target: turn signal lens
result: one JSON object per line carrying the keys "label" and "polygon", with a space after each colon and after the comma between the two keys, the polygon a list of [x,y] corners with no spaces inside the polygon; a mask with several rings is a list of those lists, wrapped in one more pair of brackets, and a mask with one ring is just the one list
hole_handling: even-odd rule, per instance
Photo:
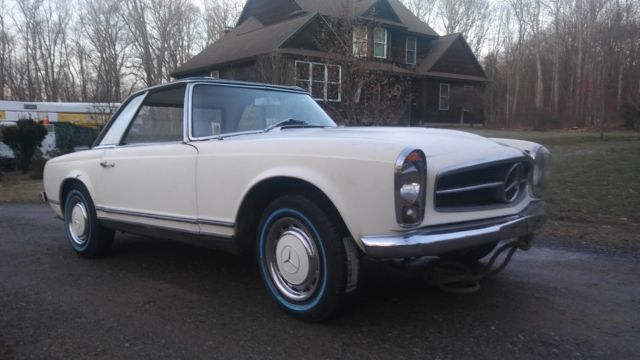
{"label": "turn signal lens", "polygon": [[413,149],[407,149],[400,154],[396,163],[395,176],[395,192],[396,220],[399,225],[405,227],[411,227],[419,225],[423,221],[425,210],[426,162],[426,157],[422,151]]}

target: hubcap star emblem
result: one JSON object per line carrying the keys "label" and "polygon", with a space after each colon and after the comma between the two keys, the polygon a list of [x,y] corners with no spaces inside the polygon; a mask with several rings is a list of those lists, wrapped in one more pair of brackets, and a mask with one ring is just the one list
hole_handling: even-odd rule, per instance
{"label": "hubcap star emblem", "polygon": [[282,261],[284,270],[291,274],[296,273],[299,269],[299,260],[296,254],[292,250],[291,246],[285,246],[282,251],[281,256]]}

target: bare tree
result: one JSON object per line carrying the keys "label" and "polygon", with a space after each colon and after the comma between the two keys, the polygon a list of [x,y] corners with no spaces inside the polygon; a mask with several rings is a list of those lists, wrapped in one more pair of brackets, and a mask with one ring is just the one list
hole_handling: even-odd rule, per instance
{"label": "bare tree", "polygon": [[124,68],[129,59],[130,37],[122,17],[118,16],[121,10],[119,1],[113,0],[85,0],[83,12],[82,28],[87,35],[86,47],[81,38],[76,44],[79,71],[81,75],[84,97],[88,97],[86,79],[90,76],[87,67],[91,66],[96,78],[95,94],[91,97],[93,101],[116,102],[121,101],[122,81],[124,74]]}
{"label": "bare tree", "polygon": [[491,2],[488,0],[439,0],[438,5],[437,16],[446,34],[462,32],[476,54],[482,50],[488,32],[491,19]]}
{"label": "bare tree", "polygon": [[435,21],[436,15],[438,8],[438,1],[412,0],[402,0],[405,6],[415,15],[424,22],[428,24],[433,24]]}
{"label": "bare tree", "polygon": [[206,31],[206,45],[211,44],[224,35],[226,29],[235,25],[242,9],[242,3],[236,0],[204,0],[204,10],[203,14],[204,24]]}
{"label": "bare tree", "polygon": [[[11,42],[11,38],[9,32],[8,25],[6,19],[6,13],[4,10],[0,15],[0,100],[4,100],[7,81],[8,69],[10,62]],[[7,9],[6,0],[0,0],[0,8]]]}

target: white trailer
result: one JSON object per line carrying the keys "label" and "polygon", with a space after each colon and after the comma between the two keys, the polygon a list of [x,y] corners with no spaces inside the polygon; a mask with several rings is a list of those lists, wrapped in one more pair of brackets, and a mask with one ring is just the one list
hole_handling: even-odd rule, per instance
{"label": "white trailer", "polygon": [[[43,141],[40,149],[45,155],[56,148],[55,126],[53,124],[57,122],[63,122],[86,127],[101,127],[105,125],[111,116],[118,108],[120,104],[116,103],[74,103],[40,102],[0,101],[0,128],[8,126],[15,126],[15,122],[21,119],[30,119],[40,122],[47,127],[48,133],[46,137]],[[0,158],[9,159],[13,159],[14,155],[12,150],[0,141]]]}

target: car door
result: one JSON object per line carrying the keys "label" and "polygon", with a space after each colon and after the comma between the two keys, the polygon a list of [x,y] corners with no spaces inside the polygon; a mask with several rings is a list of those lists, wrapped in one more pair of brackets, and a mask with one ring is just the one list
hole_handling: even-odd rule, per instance
{"label": "car door", "polygon": [[197,149],[184,142],[184,111],[185,85],[147,92],[129,123],[120,140],[110,146],[106,144],[105,156],[100,160],[101,172],[95,181],[98,194],[96,194],[96,208],[100,217],[115,221],[152,226],[194,233],[198,233],[195,179]]}

